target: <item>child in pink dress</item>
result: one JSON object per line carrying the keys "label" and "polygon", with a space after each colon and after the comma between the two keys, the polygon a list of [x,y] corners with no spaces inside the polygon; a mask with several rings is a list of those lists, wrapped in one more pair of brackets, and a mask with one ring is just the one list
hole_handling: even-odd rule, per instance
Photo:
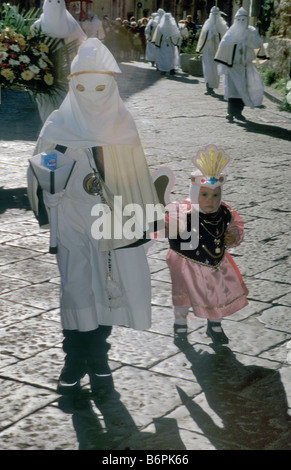
{"label": "child in pink dress", "polygon": [[[207,334],[215,344],[228,344],[228,339],[221,326],[221,320],[246,306],[248,292],[238,268],[231,256],[226,249],[238,246],[243,239],[244,225],[238,213],[221,201],[222,187],[226,180],[226,176],[221,172],[228,162],[229,158],[222,149],[218,149],[213,145],[209,145],[193,158],[193,163],[199,169],[191,175],[190,200],[183,201],[183,206],[178,203],[171,203],[166,208],[166,228],[170,229],[169,240],[170,248],[167,255],[167,264],[170,270],[172,285],[172,298],[174,309],[174,342],[179,347],[187,345],[187,319],[188,311],[192,307],[195,316],[207,319]],[[176,220],[177,231],[173,236],[173,220]],[[193,237],[193,233],[197,233],[197,238]],[[181,211],[181,206],[187,209]],[[198,209],[199,204],[199,214],[195,213]]]}

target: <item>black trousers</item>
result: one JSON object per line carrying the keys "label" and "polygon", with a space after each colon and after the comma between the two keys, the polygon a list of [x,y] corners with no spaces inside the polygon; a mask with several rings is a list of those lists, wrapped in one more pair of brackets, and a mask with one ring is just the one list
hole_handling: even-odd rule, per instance
{"label": "black trousers", "polygon": [[243,101],[239,98],[229,98],[228,101],[228,114],[232,116],[241,115],[241,113],[244,107],[244,105]]}
{"label": "black trousers", "polygon": [[86,332],[81,332],[77,330],[63,330],[64,339],[63,342],[63,350],[66,354],[66,359],[73,362],[95,362],[102,363],[107,362],[107,352],[109,351],[110,347],[106,340],[110,336],[112,328],[111,326],[106,326],[100,325],[97,329]]}

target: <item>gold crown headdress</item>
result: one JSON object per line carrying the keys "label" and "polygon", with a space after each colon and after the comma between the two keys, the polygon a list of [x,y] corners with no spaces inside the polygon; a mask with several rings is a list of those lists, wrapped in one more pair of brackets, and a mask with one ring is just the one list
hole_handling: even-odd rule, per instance
{"label": "gold crown headdress", "polygon": [[211,144],[206,147],[198,151],[195,157],[192,158],[192,162],[198,169],[202,174],[191,173],[191,181],[196,184],[200,186],[205,186],[209,187],[213,189],[224,184],[226,180],[226,175],[221,172],[229,162],[230,158],[223,149],[218,149],[215,145]]}

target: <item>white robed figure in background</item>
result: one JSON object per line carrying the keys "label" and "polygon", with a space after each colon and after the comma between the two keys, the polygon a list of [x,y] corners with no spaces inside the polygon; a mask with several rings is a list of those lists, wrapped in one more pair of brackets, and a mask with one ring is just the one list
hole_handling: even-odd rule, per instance
{"label": "white robed figure in background", "polygon": [[147,43],[146,44],[146,53],[145,55],[146,61],[152,62],[151,63],[153,67],[156,63],[156,57],[157,51],[155,45],[152,41],[155,32],[158,24],[158,13],[152,13],[151,18],[147,24],[145,28],[145,34]]}
{"label": "white robed figure in background", "polygon": [[211,8],[209,17],[205,22],[200,33],[196,50],[198,53],[202,53],[202,61],[203,73],[206,85],[207,94],[213,94],[213,90],[219,87],[220,78],[218,74],[218,64],[214,60],[220,41],[226,32],[228,27],[225,21],[222,17],[218,7],[215,6]]}
{"label": "white robed figure in background", "polygon": [[162,73],[175,73],[179,66],[179,52],[178,45],[180,44],[181,36],[180,31],[177,25],[175,20],[170,13],[165,13],[162,18],[161,21],[157,27],[155,39],[155,44],[158,49],[157,56],[157,64],[158,70]]}
{"label": "white robed figure in background", "polygon": [[80,22],[80,25],[87,36],[88,38],[93,37],[97,38],[102,41],[104,41],[105,37],[105,33],[101,19],[96,14],[90,19],[88,19]]}
{"label": "white robed figure in background", "polygon": [[[157,12],[157,15],[156,20],[158,26],[160,24],[163,17],[165,13],[165,11],[161,8],[159,8]],[[156,27],[154,32],[152,36],[152,43],[155,44],[155,40],[157,32],[157,27]]]}
{"label": "white robed figure in background", "polygon": [[69,73],[71,62],[77,53],[81,43],[87,36],[72,15],[67,11],[66,7],[65,0],[45,0],[43,6],[43,12],[38,20],[31,25],[31,34],[41,33],[49,37],[61,40],[60,45],[55,55],[54,64],[57,74],[57,80],[61,87],[55,91],[55,95],[49,96],[43,94],[37,95],[36,100],[41,120],[43,124],[51,112],[58,108],[65,97],[67,92],[67,82],[66,77]]}
{"label": "white robed figure in background", "polygon": [[[74,169],[64,192],[56,195],[44,194],[45,212],[48,207],[57,206],[58,227],[57,232],[58,250],[57,259],[61,277],[61,319],[64,336],[64,350],[67,354],[64,368],[60,378],[58,392],[63,393],[73,387],[79,387],[81,377],[88,372],[90,376],[91,386],[96,389],[96,376],[112,377],[107,362],[106,338],[110,333],[112,325],[122,325],[141,330],[149,328],[151,323],[151,290],[150,273],[142,240],[143,232],[136,234],[130,225],[133,211],[138,209],[136,225],[148,230],[158,215],[146,212],[147,206],[157,206],[159,202],[147,164],[135,123],[120,97],[115,76],[121,72],[112,54],[98,39],[89,38],[81,46],[78,54],[72,62],[68,93],[60,108],[52,113],[42,128],[34,153],[57,149],[76,161]],[[37,181],[32,173],[28,170],[28,191],[30,203],[37,217],[41,215],[41,203]],[[118,197],[119,206],[115,207],[114,195]],[[128,209],[127,216],[118,210]]]}
{"label": "white robed figure in background", "polygon": [[[253,62],[256,57],[267,58],[263,47],[263,42],[257,31],[254,27],[248,25],[248,14],[244,8],[240,8],[236,13],[233,24],[225,34],[219,46],[215,59],[219,64],[219,73],[225,75],[224,84],[224,97],[228,102],[228,113],[226,117],[230,122],[235,117],[240,120],[245,121],[245,117],[241,114],[245,105],[251,108],[262,105],[264,88],[262,80]],[[256,56],[255,49],[260,49]]]}

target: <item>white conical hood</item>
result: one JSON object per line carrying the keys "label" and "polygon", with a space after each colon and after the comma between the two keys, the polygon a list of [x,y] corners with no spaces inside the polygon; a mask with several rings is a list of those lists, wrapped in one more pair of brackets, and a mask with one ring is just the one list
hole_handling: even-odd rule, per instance
{"label": "white conical hood", "polygon": [[66,39],[77,39],[82,40],[86,39],[86,36],[76,20],[73,17],[67,10],[64,0],[45,0],[43,7],[43,12],[40,18],[40,23],[42,32],[50,37]]}
{"label": "white conical hood", "polygon": [[162,18],[159,26],[161,33],[165,37],[169,37],[180,36],[180,31],[177,25],[175,20],[170,13],[165,13]]}
{"label": "white conical hood", "polygon": [[69,87],[69,91],[60,108],[51,114],[44,125],[39,138],[73,148],[82,148],[99,146],[125,144],[130,145],[139,145],[139,138],[135,123],[120,97],[115,77],[116,74],[121,72],[114,58],[108,49],[97,38],[90,38],[81,45],[78,53],[72,63]]}

